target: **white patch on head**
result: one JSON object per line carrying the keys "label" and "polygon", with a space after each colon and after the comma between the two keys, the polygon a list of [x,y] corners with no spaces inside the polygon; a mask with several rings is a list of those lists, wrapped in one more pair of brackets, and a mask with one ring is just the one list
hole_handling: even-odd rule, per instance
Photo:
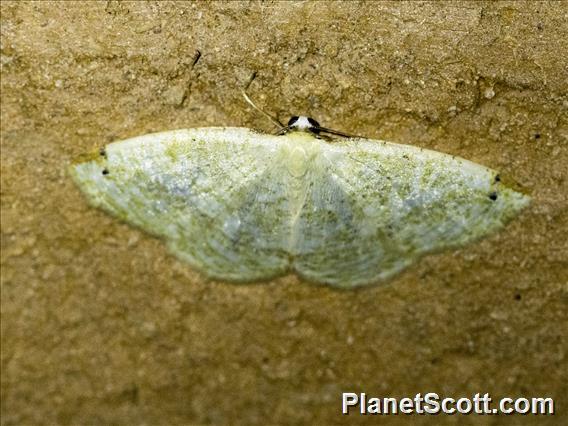
{"label": "white patch on head", "polygon": [[302,130],[310,130],[308,129],[315,127],[309,122],[308,117],[304,116],[299,116],[297,121],[293,123],[290,127],[295,129]]}

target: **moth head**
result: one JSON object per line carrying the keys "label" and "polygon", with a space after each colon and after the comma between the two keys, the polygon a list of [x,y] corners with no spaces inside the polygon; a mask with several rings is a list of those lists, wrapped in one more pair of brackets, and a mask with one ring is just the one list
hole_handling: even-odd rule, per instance
{"label": "moth head", "polygon": [[310,132],[315,134],[319,134],[320,130],[320,126],[318,122],[312,118],[304,116],[292,116],[287,124],[288,129],[293,130],[306,132]]}

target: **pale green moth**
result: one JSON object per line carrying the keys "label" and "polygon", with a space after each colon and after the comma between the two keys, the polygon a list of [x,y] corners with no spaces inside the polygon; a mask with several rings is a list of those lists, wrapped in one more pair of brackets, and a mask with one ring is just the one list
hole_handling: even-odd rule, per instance
{"label": "pale green moth", "polygon": [[[320,127],[313,119],[294,116],[278,135],[263,134],[246,128],[217,127],[176,130],[140,136],[110,144],[97,157],[74,165],[71,170],[74,180],[93,205],[164,240],[172,253],[209,277],[234,282],[254,282],[294,273],[309,281],[347,288],[381,282],[393,276],[426,253],[463,245],[499,229],[529,203],[530,198],[505,186],[495,171],[464,159],[429,150],[377,140],[352,137]],[[319,135],[320,131],[343,136],[332,140]]]}

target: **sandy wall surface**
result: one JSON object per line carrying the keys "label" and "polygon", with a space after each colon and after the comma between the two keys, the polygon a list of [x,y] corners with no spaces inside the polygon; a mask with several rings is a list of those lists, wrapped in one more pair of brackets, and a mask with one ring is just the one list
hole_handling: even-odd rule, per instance
{"label": "sandy wall surface", "polygon": [[[375,424],[537,424],[559,424],[567,418],[568,166],[568,2],[365,3],[293,2],[196,3],[146,2],[1,2],[1,132],[2,424]],[[249,92],[263,106],[285,121],[291,114],[308,114],[330,128],[447,152],[495,168],[519,183],[534,199],[530,207],[501,232],[462,249],[426,257],[386,285],[345,292],[305,283],[292,276],[264,284],[240,286],[208,281],[169,254],[162,243],[89,207],[65,171],[75,157],[115,140],[159,130],[216,125],[253,127],[271,132],[271,124],[244,103],[239,90],[256,73]],[[456,397],[488,392],[494,399],[504,396],[550,396],[556,399],[557,416],[361,417],[339,415],[342,391],[364,392],[378,396],[409,396],[426,391]],[[193,67],[196,50],[202,55]]]}

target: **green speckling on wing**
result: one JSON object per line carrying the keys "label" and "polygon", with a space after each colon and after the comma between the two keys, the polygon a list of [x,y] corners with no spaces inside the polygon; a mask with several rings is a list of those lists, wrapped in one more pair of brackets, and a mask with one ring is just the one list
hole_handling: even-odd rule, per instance
{"label": "green speckling on wing", "polygon": [[72,167],[72,176],[92,204],[125,221],[164,239],[173,253],[210,277],[237,282],[258,281],[294,272],[311,281],[347,288],[379,282],[389,278],[426,253],[465,244],[499,229],[529,203],[529,198],[504,186],[495,179],[496,172],[463,159],[414,147],[364,139],[349,139],[327,142],[302,132],[278,136],[264,135],[240,128],[201,128],[151,134],[107,145],[104,156],[88,159]]}

